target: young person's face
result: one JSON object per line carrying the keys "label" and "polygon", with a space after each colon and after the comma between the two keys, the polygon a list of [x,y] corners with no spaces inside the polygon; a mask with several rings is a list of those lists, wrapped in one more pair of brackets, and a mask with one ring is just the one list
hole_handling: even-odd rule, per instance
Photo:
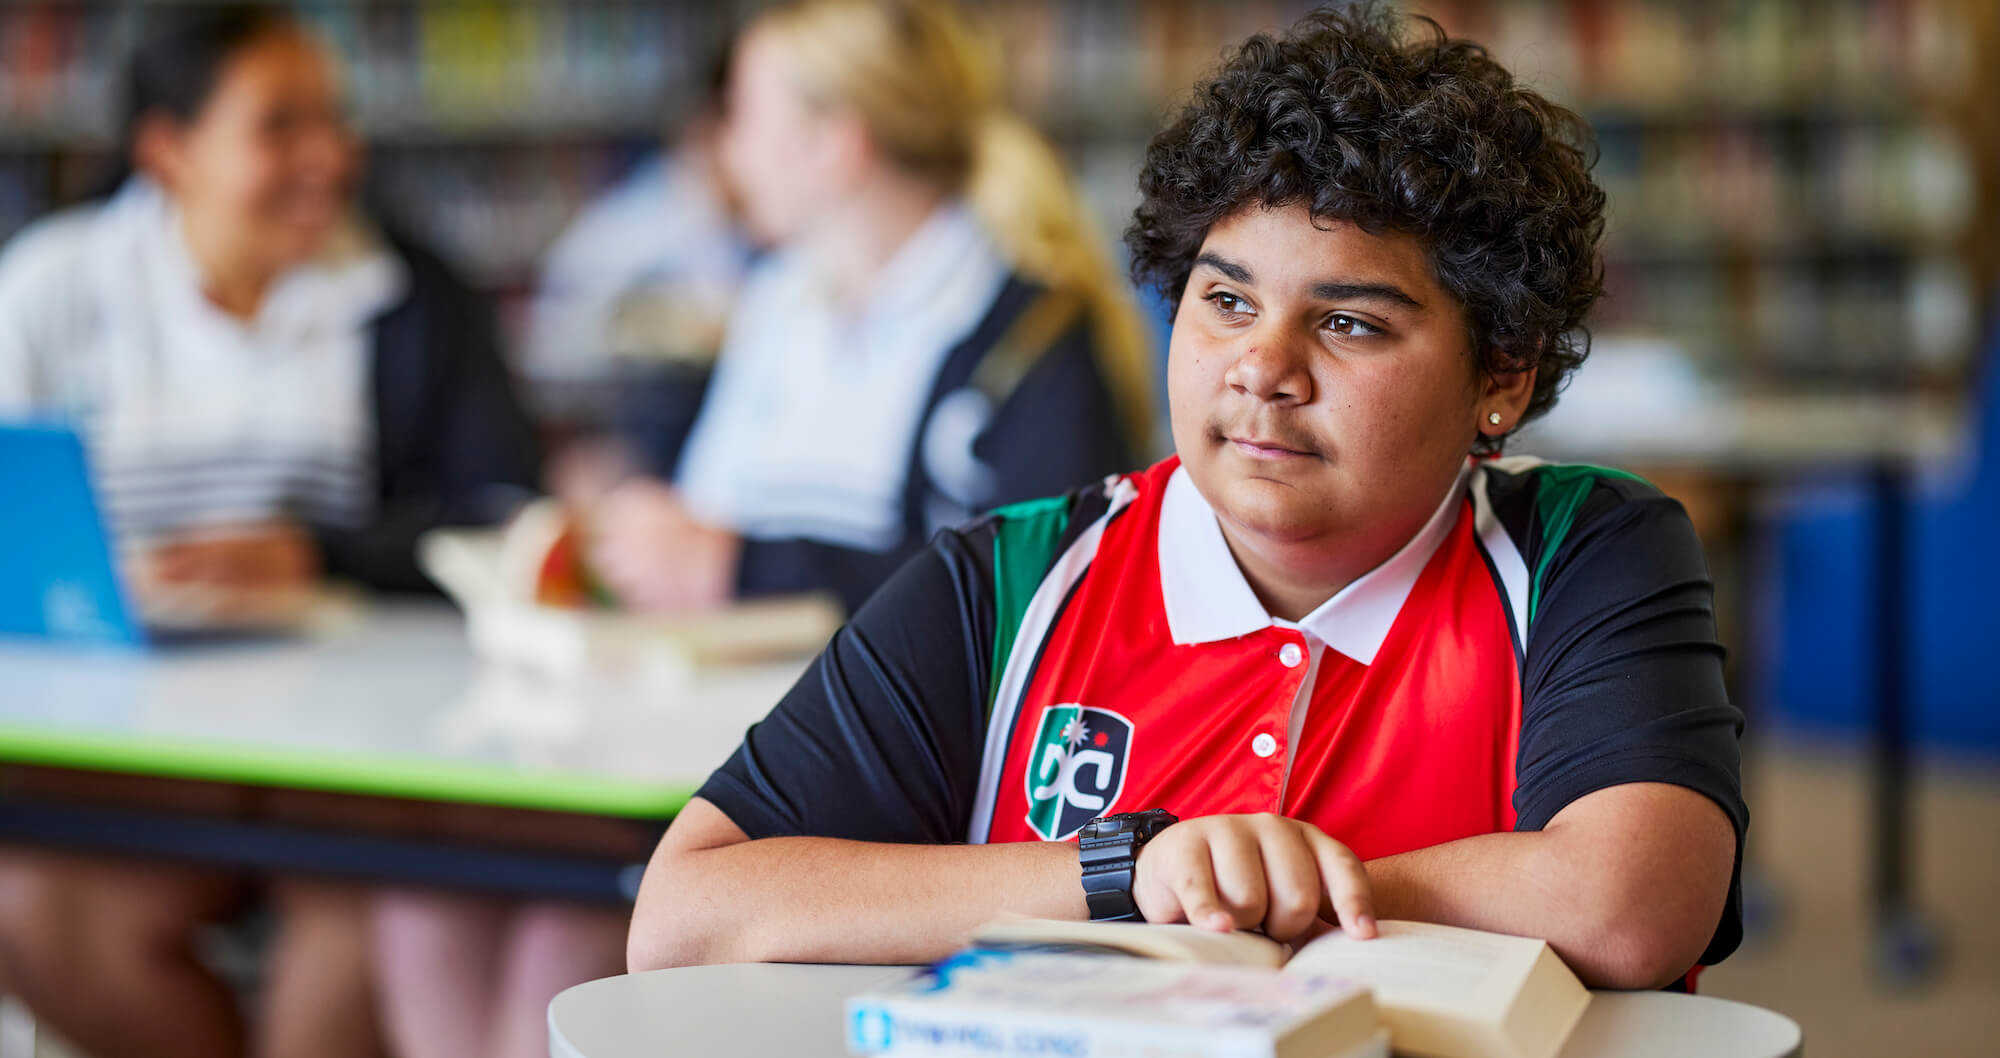
{"label": "young person's face", "polygon": [[719,138],[721,165],[753,236],[778,245],[798,237],[836,194],[843,175],[836,145],[831,141],[829,124],[835,117],[812,104],[790,77],[784,46],[769,32],[753,28],[742,38],[732,58],[724,119]]}
{"label": "young person's face", "polygon": [[344,119],[338,73],[330,56],[298,30],[278,29],[258,37],[226,62],[203,108],[185,125],[157,117],[149,130],[148,165],[180,205],[189,223],[208,226],[221,243],[242,247],[262,258],[260,264],[282,268],[308,260],[321,251],[347,208],[359,165],[359,152]]}
{"label": "young person's face", "polygon": [[1322,541],[1387,553],[1418,530],[1444,496],[1490,410],[1501,411],[1511,426],[1526,401],[1519,379],[1498,395],[1476,368],[1462,308],[1437,282],[1422,244],[1406,233],[1369,234],[1348,222],[1316,227],[1304,206],[1246,209],[1212,226],[1177,310],[1172,333],[1168,381],[1175,445],[1193,482],[1218,514],[1233,544],[1269,544],[1274,554]]}

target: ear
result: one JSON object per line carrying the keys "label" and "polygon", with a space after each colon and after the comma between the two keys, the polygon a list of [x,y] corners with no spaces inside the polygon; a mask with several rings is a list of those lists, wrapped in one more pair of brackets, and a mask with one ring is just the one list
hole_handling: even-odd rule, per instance
{"label": "ear", "polygon": [[[1475,405],[1476,425],[1479,433],[1488,438],[1498,437],[1517,427],[1533,396],[1538,370],[1534,366],[1522,370],[1486,376],[1482,381],[1480,396]],[[1500,417],[1497,423],[1492,420],[1495,413]]]}
{"label": "ear", "polygon": [[167,114],[154,112],[140,119],[135,129],[131,146],[133,167],[170,191],[175,189],[186,169],[186,130],[182,123]]}

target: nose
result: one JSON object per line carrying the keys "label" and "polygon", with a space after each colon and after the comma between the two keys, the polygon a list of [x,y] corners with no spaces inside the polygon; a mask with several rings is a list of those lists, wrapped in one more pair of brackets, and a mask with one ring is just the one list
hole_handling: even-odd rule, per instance
{"label": "nose", "polygon": [[334,116],[329,116],[313,123],[302,136],[297,157],[304,169],[316,175],[339,181],[348,179],[359,162],[360,147],[344,120]]}
{"label": "nose", "polygon": [[1288,406],[1308,403],[1313,397],[1313,383],[1304,351],[1282,336],[1259,328],[1259,332],[1247,336],[1241,351],[1231,363],[1224,377],[1224,382],[1237,392],[1264,402]]}

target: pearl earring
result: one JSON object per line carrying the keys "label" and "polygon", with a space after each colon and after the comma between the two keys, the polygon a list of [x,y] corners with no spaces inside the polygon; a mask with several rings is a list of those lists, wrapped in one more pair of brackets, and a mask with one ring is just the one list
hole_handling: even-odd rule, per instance
{"label": "pearl earring", "polygon": [[1489,412],[1487,416],[1487,420],[1490,425],[1497,426],[1501,425],[1503,418],[1499,412]]}

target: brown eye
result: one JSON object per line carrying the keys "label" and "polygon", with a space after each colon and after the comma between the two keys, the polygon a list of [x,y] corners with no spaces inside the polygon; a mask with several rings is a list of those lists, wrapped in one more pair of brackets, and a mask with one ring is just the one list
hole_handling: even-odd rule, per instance
{"label": "brown eye", "polygon": [[1346,337],[1366,337],[1382,334],[1380,329],[1350,316],[1337,314],[1330,318],[1328,326],[1334,333]]}
{"label": "brown eye", "polygon": [[1227,318],[1242,314],[1245,304],[1242,298],[1232,293],[1225,291],[1216,291],[1205,295],[1204,299],[1213,305],[1219,314]]}

